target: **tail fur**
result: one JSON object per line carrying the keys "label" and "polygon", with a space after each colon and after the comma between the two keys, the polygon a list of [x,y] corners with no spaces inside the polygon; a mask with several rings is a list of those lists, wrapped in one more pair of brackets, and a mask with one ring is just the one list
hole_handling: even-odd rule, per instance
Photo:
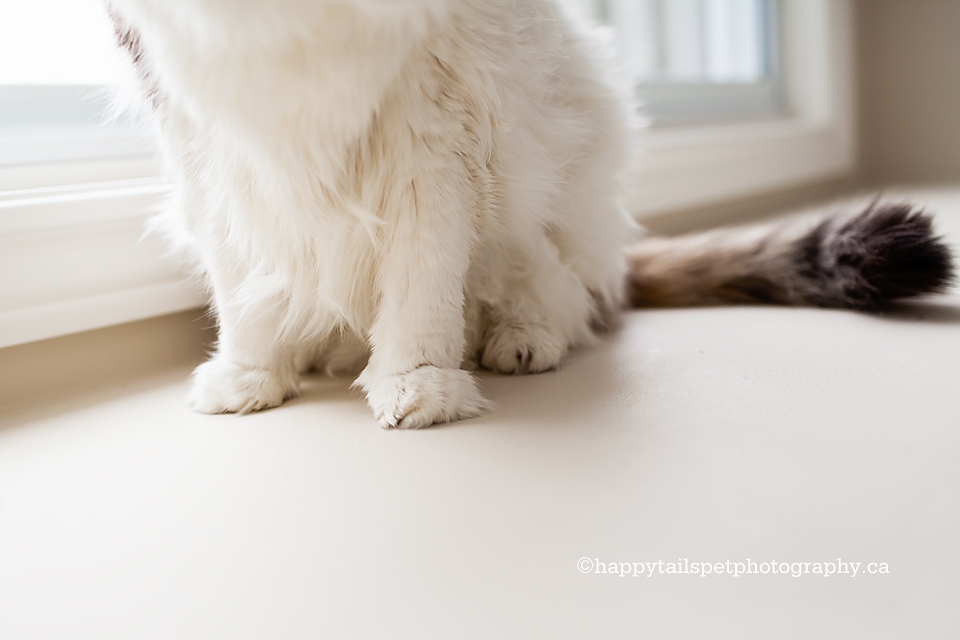
{"label": "tail fur", "polygon": [[954,279],[953,261],[947,245],[934,233],[931,216],[908,204],[876,203],[853,215],[826,218],[815,225],[791,223],[747,229],[728,229],[671,238],[653,238],[642,241],[628,251],[629,264],[628,293],[631,304],[636,307],[755,303],[874,309],[896,299],[944,291]]}

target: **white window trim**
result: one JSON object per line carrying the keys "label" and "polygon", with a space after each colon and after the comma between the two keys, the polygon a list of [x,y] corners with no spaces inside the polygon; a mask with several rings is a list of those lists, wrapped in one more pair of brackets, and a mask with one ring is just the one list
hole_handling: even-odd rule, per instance
{"label": "white window trim", "polygon": [[647,131],[646,151],[632,181],[627,204],[639,219],[820,181],[854,172],[857,166],[854,91],[853,9],[851,0],[785,0],[782,4],[782,61],[789,112],[781,117],[742,122]]}
{"label": "white window trim", "polygon": [[[170,189],[151,158],[129,158],[116,160],[0,168],[0,345],[4,347],[195,308],[205,302],[182,268],[166,256],[159,239],[143,237],[146,221]],[[782,118],[651,131],[646,134],[647,149],[632,180],[627,204],[639,219],[822,180],[852,172],[856,166],[855,144],[852,0],[784,0],[784,61],[791,112]]]}
{"label": "white window trim", "polygon": [[125,180],[57,187],[48,186],[0,193],[0,271],[4,276],[0,284],[0,347],[9,346],[156,316],[201,306],[204,300],[178,263],[166,255],[163,238],[145,236],[146,221],[172,187],[166,178],[134,178]]}

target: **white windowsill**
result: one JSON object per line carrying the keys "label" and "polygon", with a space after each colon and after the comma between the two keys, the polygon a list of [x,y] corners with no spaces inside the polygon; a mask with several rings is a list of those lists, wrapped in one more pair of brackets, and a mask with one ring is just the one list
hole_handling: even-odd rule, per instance
{"label": "white windowsill", "polygon": [[148,178],[69,186],[10,191],[0,194],[0,272],[4,273],[0,303],[0,347],[14,345],[155,316],[200,306],[204,300],[174,260],[168,257],[162,239],[144,236],[147,219],[171,188],[166,179]]}
{"label": "white windowsill", "polygon": [[[0,348],[197,307],[205,300],[174,261],[166,257],[163,242],[143,235],[145,223],[171,186],[159,176],[154,158],[141,158],[0,168],[0,302]],[[648,131],[645,151],[628,196],[628,207],[641,218],[824,180],[853,172],[856,164],[854,135],[851,2],[847,0],[785,0],[788,93],[791,97],[792,116],[770,120]]]}
{"label": "white windowsill", "polygon": [[[533,376],[480,375],[484,392],[498,407],[485,417],[412,433],[384,432],[349,380],[307,375],[300,396],[273,410],[243,416],[198,414],[185,408],[191,368],[202,361],[210,336],[194,312],[7,350],[0,364],[0,638],[135,638],[457,638],[468,625],[473,637],[515,638],[620,637],[713,637],[727,627],[743,638],[781,637],[772,630],[789,625],[791,638],[944,638],[955,625],[960,431],[960,404],[953,399],[960,372],[960,292],[951,297],[907,305],[880,315],[831,310],[763,307],[646,310],[625,314],[623,326],[593,347],[573,352],[559,370]],[[576,563],[582,556],[610,562],[756,561],[889,563],[889,575],[660,575],[640,577],[579,573]],[[960,188],[903,194],[939,213],[936,224],[955,248],[960,238]]]}
{"label": "white windowsill", "polygon": [[703,206],[828,179],[852,173],[856,164],[853,141],[848,131],[834,123],[816,122],[800,117],[773,120],[649,132],[646,140],[648,147],[628,193],[628,208],[640,219],[677,210]]}

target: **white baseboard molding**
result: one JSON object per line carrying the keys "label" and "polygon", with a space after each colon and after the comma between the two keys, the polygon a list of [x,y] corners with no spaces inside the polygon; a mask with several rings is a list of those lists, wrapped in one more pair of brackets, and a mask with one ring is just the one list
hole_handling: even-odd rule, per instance
{"label": "white baseboard molding", "polygon": [[186,271],[169,255],[162,239],[144,236],[146,221],[170,189],[164,180],[146,179],[110,183],[10,191],[0,196],[0,348],[199,307],[205,302],[201,292],[191,284]]}
{"label": "white baseboard molding", "polygon": [[179,280],[108,293],[67,300],[55,303],[0,312],[0,348],[81,332],[196,308],[204,305],[204,298],[189,280]]}
{"label": "white baseboard molding", "polygon": [[663,215],[669,212],[701,207],[818,182],[851,173],[856,165],[852,141],[842,128],[828,123],[805,122],[797,117],[771,121],[706,127],[699,132],[690,130],[680,132],[654,131],[648,135],[649,147],[630,183],[627,202],[628,208],[638,219]]}

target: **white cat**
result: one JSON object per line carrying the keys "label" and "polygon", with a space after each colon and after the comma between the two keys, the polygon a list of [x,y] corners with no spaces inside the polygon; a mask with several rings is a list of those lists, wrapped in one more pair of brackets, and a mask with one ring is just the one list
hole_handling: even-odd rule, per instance
{"label": "white cat", "polygon": [[[245,412],[275,406],[297,393],[300,373],[312,366],[335,372],[365,367],[357,380],[382,427],[415,428],[479,415],[489,408],[468,368],[474,363],[509,374],[554,369],[570,348],[591,342],[594,330],[611,325],[628,292],[635,304],[743,300],[862,306],[943,286],[949,277],[949,257],[930,232],[929,220],[907,208],[874,208],[849,221],[827,221],[813,230],[775,229],[745,245],[735,232],[703,240],[659,241],[632,247],[630,281],[625,248],[637,235],[620,197],[637,139],[630,93],[616,80],[606,46],[593,29],[576,21],[554,0],[108,0],[120,44],[129,51],[155,113],[177,182],[177,196],[164,220],[173,237],[193,252],[210,288],[220,330],[217,352],[194,373],[190,404],[203,412]],[[910,290],[883,292],[839,257],[851,232],[893,246],[903,239],[902,226],[921,229],[920,251],[938,272]]]}

